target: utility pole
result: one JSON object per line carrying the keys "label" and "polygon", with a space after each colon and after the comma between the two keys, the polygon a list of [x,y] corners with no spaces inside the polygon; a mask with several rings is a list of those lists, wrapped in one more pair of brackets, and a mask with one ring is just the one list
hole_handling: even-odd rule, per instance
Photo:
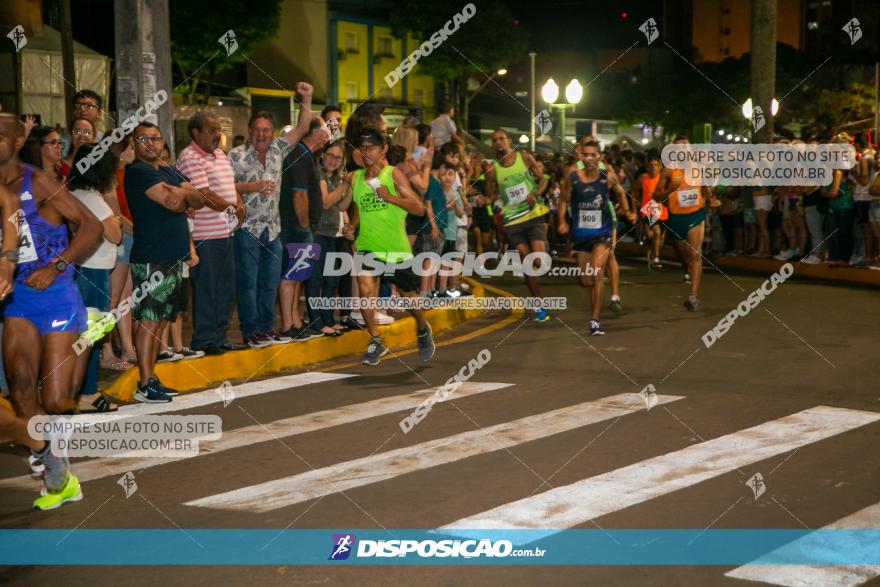
{"label": "utility pole", "polygon": [[535,153],[536,143],[535,121],[536,113],[536,103],[535,68],[535,62],[536,52],[529,52],[530,60],[531,84],[530,96],[531,98],[531,105],[530,112],[531,114],[530,127],[531,152]]}
{"label": "utility pole", "polygon": [[751,29],[750,48],[751,54],[750,83],[753,108],[759,106],[763,114],[765,124],[754,133],[754,143],[769,143],[773,134],[774,118],[770,108],[775,92],[776,58],[777,0],[751,0]]}
{"label": "utility pole", "polygon": [[170,36],[168,0],[115,0],[114,5],[115,12],[117,89],[118,124],[133,114],[148,100],[154,98],[158,90],[164,90],[168,96],[167,102],[159,107],[154,123],[158,124],[170,150],[174,152],[173,89],[171,85]]}
{"label": "utility pole", "polygon": [[68,126],[73,121],[73,108],[72,104],[73,96],[77,90],[72,31],[70,0],[62,0],[59,4],[60,14],[60,28],[62,60],[62,69],[66,122]]}

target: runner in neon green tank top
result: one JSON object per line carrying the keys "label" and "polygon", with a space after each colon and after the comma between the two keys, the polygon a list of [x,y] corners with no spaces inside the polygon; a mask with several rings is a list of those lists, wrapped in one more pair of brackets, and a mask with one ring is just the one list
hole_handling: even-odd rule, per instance
{"label": "runner in neon green tank top", "polygon": [[[368,268],[376,265],[369,262],[370,256],[391,266],[392,273],[388,279],[406,297],[416,297],[420,284],[420,279],[409,266],[393,268],[393,264],[411,260],[413,256],[405,228],[405,220],[408,213],[418,216],[424,216],[425,204],[414,194],[404,171],[388,165],[386,158],[387,147],[384,135],[375,128],[366,128],[358,139],[358,150],[366,167],[353,173],[351,180],[355,206],[351,221],[343,230],[343,235],[350,239],[354,237],[354,226],[360,226],[356,243],[357,255],[364,260],[363,266]],[[371,339],[362,360],[365,364],[376,365],[389,351],[381,339],[373,308],[361,308]],[[410,310],[416,321],[418,350],[422,360],[427,361],[433,356],[435,348],[429,324],[420,310]],[[361,299],[376,300],[378,295],[379,276],[357,272],[359,264],[354,267]]]}
{"label": "runner in neon green tank top", "polygon": [[[537,196],[546,189],[546,180],[531,153],[514,151],[509,134],[504,129],[498,129],[491,134],[492,145],[497,154],[496,161],[492,167],[486,174],[486,190],[490,203],[499,198],[503,205],[502,214],[504,230],[509,246],[515,247],[521,258],[525,258],[531,252],[547,254],[547,229],[546,216],[550,209]],[[537,276],[526,276],[525,281],[532,297],[541,297]],[[536,312],[534,320],[544,322],[550,320],[546,310],[541,309]]]}

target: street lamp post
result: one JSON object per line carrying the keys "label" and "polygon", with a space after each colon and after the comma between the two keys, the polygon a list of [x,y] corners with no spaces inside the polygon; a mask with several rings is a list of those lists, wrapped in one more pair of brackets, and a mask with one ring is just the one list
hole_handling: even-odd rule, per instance
{"label": "street lamp post", "polygon": [[555,107],[560,110],[560,129],[559,133],[560,141],[560,153],[564,150],[566,126],[566,110],[569,105],[574,110],[575,105],[580,102],[583,96],[583,88],[580,84],[577,79],[572,79],[566,87],[565,90],[566,103],[555,103],[559,96],[559,87],[551,77],[547,81],[542,88],[542,97],[547,103],[551,110]]}
{"label": "street lamp post", "polygon": [[503,76],[507,74],[507,68],[501,68],[488,77],[486,81],[481,84],[476,91],[467,98],[466,101],[468,104],[497,76]]}

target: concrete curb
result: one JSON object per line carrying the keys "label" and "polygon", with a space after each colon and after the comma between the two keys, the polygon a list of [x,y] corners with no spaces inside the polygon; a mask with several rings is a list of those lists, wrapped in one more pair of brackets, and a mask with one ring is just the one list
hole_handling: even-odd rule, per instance
{"label": "concrete curb", "polygon": [[[324,337],[302,342],[232,352],[222,355],[156,365],[156,375],[170,388],[185,391],[218,385],[226,380],[249,379],[271,373],[295,369],[363,352],[370,340],[367,331],[352,331],[340,337]],[[435,309],[427,312],[427,318],[435,334],[449,329],[479,316],[482,310],[448,309]],[[408,316],[381,328],[383,340],[392,349],[416,343],[415,319]],[[138,382],[138,372],[135,367],[118,376],[111,385],[101,391],[106,395],[126,402],[130,401]],[[478,282],[468,279],[474,296],[485,296],[486,288]]]}
{"label": "concrete curb", "polygon": [[[841,285],[856,285],[866,287],[880,288],[880,271],[855,268],[833,268],[823,265],[810,265],[802,263],[793,263],[795,270],[792,279],[807,279]],[[766,275],[777,272],[786,263],[773,259],[765,259],[742,256],[720,256],[704,261],[704,268],[713,265],[722,271],[726,270]],[[634,243],[617,243],[616,252],[632,257],[645,258],[646,248]],[[661,250],[661,256],[663,260],[680,262],[679,257],[671,246],[664,246]],[[573,263],[574,258],[559,258],[562,262]]]}

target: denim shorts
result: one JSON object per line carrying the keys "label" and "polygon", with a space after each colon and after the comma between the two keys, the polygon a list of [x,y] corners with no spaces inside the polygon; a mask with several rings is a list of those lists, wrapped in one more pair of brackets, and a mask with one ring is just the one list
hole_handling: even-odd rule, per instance
{"label": "denim shorts", "polygon": [[117,247],[117,263],[129,263],[129,260],[133,243],[133,234],[122,233],[122,240]]}

